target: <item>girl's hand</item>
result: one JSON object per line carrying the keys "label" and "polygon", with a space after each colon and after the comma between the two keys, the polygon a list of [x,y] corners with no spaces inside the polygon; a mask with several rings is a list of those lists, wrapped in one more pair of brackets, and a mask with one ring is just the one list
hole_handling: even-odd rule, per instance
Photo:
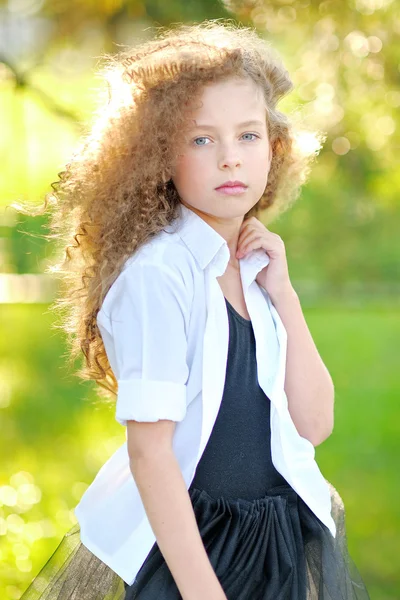
{"label": "girl's hand", "polygon": [[294,292],[289,276],[285,247],[283,240],[279,235],[268,230],[257,218],[253,216],[243,221],[239,234],[236,257],[241,258],[251,251],[260,248],[264,249],[270,258],[269,264],[260,271],[256,278],[257,283],[267,291],[274,305],[281,297]]}

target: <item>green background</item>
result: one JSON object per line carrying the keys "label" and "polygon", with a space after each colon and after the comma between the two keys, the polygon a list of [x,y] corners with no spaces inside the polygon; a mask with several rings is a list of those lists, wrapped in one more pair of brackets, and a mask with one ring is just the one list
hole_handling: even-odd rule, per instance
{"label": "green background", "polygon": [[55,317],[49,309],[56,285],[43,274],[53,255],[53,247],[41,236],[48,232],[45,217],[27,218],[6,206],[19,199],[38,204],[68,159],[95,105],[100,83],[92,72],[101,53],[118,51],[118,44],[130,44],[153,35],[153,26],[223,17],[254,27],[279,51],[296,87],[280,106],[287,113],[301,108],[306,124],[326,133],[326,140],[301,196],[291,209],[268,227],[284,238],[292,282],[299,295],[310,330],[335,383],[335,426],[333,434],[315,451],[322,473],[337,489],[345,502],[349,549],[374,600],[399,600],[400,594],[399,526],[400,522],[398,464],[400,423],[398,366],[400,330],[399,307],[399,171],[396,167],[399,150],[399,118],[400,14],[398,4],[389,0],[234,2],[176,1],[124,2],[116,0],[55,2],[34,0],[0,1],[0,207],[0,425],[0,599],[17,600],[75,521],[73,509],[103,463],[125,439],[125,430],[114,420],[114,408],[99,401],[93,384],[79,381],[66,365],[65,336],[54,327]]}

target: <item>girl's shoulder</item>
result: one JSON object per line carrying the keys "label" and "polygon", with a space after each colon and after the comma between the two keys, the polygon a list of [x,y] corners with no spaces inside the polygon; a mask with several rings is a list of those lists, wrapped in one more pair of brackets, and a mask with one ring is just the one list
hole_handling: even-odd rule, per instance
{"label": "girl's shoulder", "polygon": [[147,268],[151,270],[158,269],[161,271],[168,271],[187,276],[194,271],[196,265],[193,255],[177,233],[169,233],[162,230],[144,244],[127,259],[122,269],[121,274],[123,273],[127,276],[134,276],[137,271],[143,269]]}
{"label": "girl's shoulder", "polygon": [[108,309],[115,298],[126,291],[131,294],[140,292],[141,287],[152,288],[156,279],[158,287],[165,286],[166,293],[172,281],[178,290],[189,298],[193,298],[194,284],[198,270],[194,257],[178,235],[174,233],[167,233],[162,231],[136,250],[124,263],[120,272],[112,284],[105,297],[102,306],[102,310]]}

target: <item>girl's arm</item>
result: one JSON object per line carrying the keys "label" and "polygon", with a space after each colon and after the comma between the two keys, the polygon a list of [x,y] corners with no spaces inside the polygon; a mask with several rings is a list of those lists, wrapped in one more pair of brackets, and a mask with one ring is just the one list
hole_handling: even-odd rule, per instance
{"label": "girl's arm", "polygon": [[292,419],[300,435],[308,440],[315,446],[323,442],[332,433],[334,420],[334,387],[331,377],[318,352],[302,312],[299,298],[290,281],[284,242],[279,235],[269,230],[255,216],[244,220],[241,226],[237,247],[237,258],[242,257],[252,250],[261,248],[268,254],[269,262],[256,276],[257,283],[266,290],[282,321],[287,333],[287,351],[284,389],[288,400],[288,408]]}
{"label": "girl's arm", "polygon": [[288,408],[294,423],[300,435],[306,438],[315,446],[323,442],[332,433],[334,422],[334,387],[332,379],[318,352],[304,317],[299,298],[294,289],[290,288],[287,292],[274,301],[274,305],[282,321],[287,333],[287,346],[286,373],[284,389],[288,400]]}
{"label": "girl's arm", "polygon": [[127,424],[128,451],[130,459],[130,467],[160,550],[172,574],[183,600],[226,600],[225,594],[210,562],[202,540],[186,485],[172,447],[172,438],[176,423],[168,419],[155,422],[141,422],[129,420]]}
{"label": "girl's arm", "polygon": [[187,384],[190,369],[187,363],[187,325],[190,317],[193,289],[190,276],[181,272],[175,264],[177,250],[174,246],[171,257],[167,252],[157,254],[156,260],[140,256],[128,265],[119,278],[104,307],[104,313],[108,314],[115,354],[118,389],[116,408],[116,420],[127,427],[127,444],[131,470],[157,543],[184,600],[227,600],[209,559],[200,534],[190,497],[178,462],[174,454],[172,441],[176,423],[186,418]]}

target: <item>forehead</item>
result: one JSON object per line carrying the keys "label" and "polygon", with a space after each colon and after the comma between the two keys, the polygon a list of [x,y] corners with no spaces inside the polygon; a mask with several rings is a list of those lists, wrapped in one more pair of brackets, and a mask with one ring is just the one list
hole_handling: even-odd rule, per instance
{"label": "forehead", "polygon": [[254,82],[250,79],[238,78],[232,78],[220,81],[206,85],[201,91],[198,97],[191,105],[189,116],[194,126],[205,122],[210,124],[213,120],[217,122],[222,120],[227,121],[231,120],[237,121],[239,117],[240,122],[254,120],[259,120],[264,121],[266,116],[266,108],[264,96],[261,88]]}

